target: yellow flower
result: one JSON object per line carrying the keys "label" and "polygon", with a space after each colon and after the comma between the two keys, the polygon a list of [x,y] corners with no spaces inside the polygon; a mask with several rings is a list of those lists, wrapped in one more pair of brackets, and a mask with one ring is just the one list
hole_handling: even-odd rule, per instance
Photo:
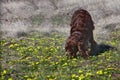
{"label": "yellow flower", "polygon": [[59,49],[61,47],[58,46],[55,48]]}
{"label": "yellow flower", "polygon": [[58,62],[54,63],[56,64],[60,63]]}
{"label": "yellow flower", "polygon": [[108,74],[108,72],[104,72],[104,74]]}
{"label": "yellow flower", "polygon": [[113,68],[109,68],[111,67],[107,68],[107,70],[116,70]]}
{"label": "yellow flower", "polygon": [[36,62],[36,64],[39,64],[39,62]]}
{"label": "yellow flower", "polygon": [[53,51],[53,48],[49,49],[52,51]]}
{"label": "yellow flower", "polygon": [[30,59],[32,57],[27,57],[26,60]]}
{"label": "yellow flower", "polygon": [[23,76],[27,78],[29,76],[27,75]]}
{"label": "yellow flower", "polygon": [[48,61],[49,60],[53,57],[48,57]]}
{"label": "yellow flower", "polygon": [[72,74],[72,78],[76,77],[76,74]]}
{"label": "yellow flower", "polygon": [[61,66],[67,66],[67,63],[65,63]]}
{"label": "yellow flower", "polygon": [[79,77],[79,80],[83,80],[85,77],[82,73]]}
{"label": "yellow flower", "polygon": [[33,80],[31,78],[27,78],[27,80]]}
{"label": "yellow flower", "polygon": [[88,72],[87,74],[86,72],[86,77],[88,76],[92,76],[94,75],[90,72]]}
{"label": "yellow flower", "polygon": [[96,72],[97,74],[102,75],[104,73],[102,72],[104,71],[100,70]]}
{"label": "yellow flower", "polygon": [[13,48],[14,46],[12,43],[9,47],[9,48]]}
{"label": "yellow flower", "polygon": [[4,69],[3,74],[6,74],[8,72],[5,70]]}
{"label": "yellow flower", "polygon": [[14,46],[19,46],[19,44],[14,44]]}
{"label": "yellow flower", "polygon": [[71,60],[75,61],[78,59],[74,58]]}
{"label": "yellow flower", "polygon": [[47,78],[51,77],[49,76],[51,75],[47,75]]}
{"label": "yellow flower", "polygon": [[14,80],[11,78],[7,79],[10,80]]}
{"label": "yellow flower", "polygon": [[79,69],[79,73],[82,73],[84,71],[80,70]]}

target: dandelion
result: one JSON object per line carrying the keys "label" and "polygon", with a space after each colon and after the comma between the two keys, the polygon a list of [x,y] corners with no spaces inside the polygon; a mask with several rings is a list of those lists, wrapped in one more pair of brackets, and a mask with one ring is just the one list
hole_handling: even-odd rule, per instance
{"label": "dandelion", "polygon": [[26,61],[27,60],[31,59],[31,57],[26,57]]}
{"label": "dandelion", "polygon": [[79,77],[79,80],[83,80],[85,77],[82,73]]}
{"label": "dandelion", "polygon": [[55,80],[51,78],[49,79],[47,80]]}
{"label": "dandelion", "polygon": [[84,71],[80,70],[79,69],[79,73],[82,73]]}
{"label": "dandelion", "polygon": [[27,49],[31,52],[33,51],[33,48],[31,48]]}
{"label": "dandelion", "polygon": [[48,57],[48,61],[49,60],[53,57]]}
{"label": "dandelion", "polygon": [[72,74],[72,80],[76,80],[78,77],[78,75],[74,74]]}
{"label": "dandelion", "polygon": [[108,74],[109,73],[105,71],[104,74]]}
{"label": "dandelion", "polygon": [[53,51],[53,48],[49,49],[52,51]]}
{"label": "dandelion", "polygon": [[55,48],[60,49],[60,47],[58,46]]}
{"label": "dandelion", "polygon": [[76,77],[76,74],[72,74],[72,78]]}
{"label": "dandelion", "polygon": [[61,66],[67,66],[69,64],[65,63]]}
{"label": "dandelion", "polygon": [[75,61],[78,59],[74,58],[71,60]]}
{"label": "dandelion", "polygon": [[27,80],[33,80],[31,78],[27,78]]}
{"label": "dandelion", "polygon": [[54,63],[57,65],[59,62]]}
{"label": "dandelion", "polygon": [[88,72],[87,74],[86,72],[86,77],[91,76],[92,76],[94,75],[90,72]]}
{"label": "dandelion", "polygon": [[104,71],[100,70],[95,73],[101,75],[104,73],[102,72]]}
{"label": "dandelion", "polygon": [[115,68],[107,68],[107,70],[115,70]]}
{"label": "dandelion", "polygon": [[19,46],[19,44],[14,44],[14,46]]}
{"label": "dandelion", "polygon": [[26,78],[29,76],[27,75],[23,76]]}
{"label": "dandelion", "polygon": [[7,79],[10,80],[14,80],[11,78]]}
{"label": "dandelion", "polygon": [[4,69],[3,74],[7,74],[7,71],[5,70]]}
{"label": "dandelion", "polygon": [[50,48],[47,47],[44,49],[48,50]]}
{"label": "dandelion", "polygon": [[21,49],[19,48],[15,49],[18,51]]}
{"label": "dandelion", "polygon": [[10,48],[14,48],[14,45],[12,44],[8,47]]}
{"label": "dandelion", "polygon": [[47,78],[50,78],[50,75],[47,75]]}
{"label": "dandelion", "polygon": [[109,74],[108,78],[111,78],[111,74]]}
{"label": "dandelion", "polygon": [[39,62],[34,63],[37,64],[39,64]]}

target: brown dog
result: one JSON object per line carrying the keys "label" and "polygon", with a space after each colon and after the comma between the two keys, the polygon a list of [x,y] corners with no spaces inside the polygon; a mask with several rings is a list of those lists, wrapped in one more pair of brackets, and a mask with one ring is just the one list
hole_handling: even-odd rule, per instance
{"label": "brown dog", "polygon": [[[71,56],[70,57],[74,56],[72,57],[76,57],[76,54],[78,50],[80,54],[81,55],[85,57],[89,57],[87,56],[94,54],[96,52],[97,48],[97,44],[94,39],[93,36],[94,24],[90,15],[86,10],[80,9],[76,11],[75,11],[72,17],[70,27],[71,25],[70,35],[68,39],[66,40],[66,44],[65,48],[67,52],[67,55]],[[91,45],[90,49],[91,48],[90,54],[89,55],[88,47],[88,43],[89,41]]]}
{"label": "brown dog", "polygon": [[66,48],[67,54],[65,55],[72,57],[70,58],[75,57],[73,58],[77,57],[76,54],[78,50],[80,54],[80,55],[84,57],[89,56],[88,52],[88,48],[87,48],[86,44],[85,40],[86,41],[84,37],[85,37],[81,32],[75,31],[77,32],[73,32],[71,35],[71,37],[70,35],[66,41],[65,50]]}

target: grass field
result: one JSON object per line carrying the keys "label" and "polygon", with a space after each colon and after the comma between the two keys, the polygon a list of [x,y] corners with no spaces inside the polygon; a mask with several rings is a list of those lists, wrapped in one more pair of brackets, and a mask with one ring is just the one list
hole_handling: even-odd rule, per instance
{"label": "grass field", "polygon": [[[0,40],[1,46],[1,51],[0,49],[1,55],[0,60],[2,64],[1,67],[1,75],[0,80],[120,80],[120,57],[119,50],[109,51],[107,51],[97,56],[92,56],[87,59],[85,59],[81,57],[71,59],[67,59],[65,55],[65,53],[64,46],[66,37],[62,35],[64,35],[65,34],[54,32],[49,34],[47,33],[31,32],[30,34],[25,37],[19,38],[4,38]],[[119,31],[115,32],[111,35],[112,39],[112,40],[105,42],[116,47],[118,45],[120,36],[118,35]]]}
{"label": "grass field", "polygon": [[[118,0],[0,0],[0,80],[120,80],[120,1]],[[70,29],[70,23],[73,12],[79,8],[82,8],[88,11],[91,15],[95,25],[94,36],[97,43],[102,44],[102,43],[108,45],[118,48],[114,50],[105,51],[99,55],[95,56],[91,56],[87,59],[80,57],[75,58],[71,59],[67,59],[65,55],[65,49],[64,49],[66,37],[68,37]]]}

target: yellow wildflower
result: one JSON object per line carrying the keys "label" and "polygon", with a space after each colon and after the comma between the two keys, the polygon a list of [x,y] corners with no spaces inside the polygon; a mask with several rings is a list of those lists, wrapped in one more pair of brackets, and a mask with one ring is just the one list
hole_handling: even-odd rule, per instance
{"label": "yellow wildflower", "polygon": [[79,69],[79,73],[82,73],[84,71],[80,70]]}
{"label": "yellow wildflower", "polygon": [[102,72],[104,71],[100,70],[96,72],[97,74],[102,75],[104,73]]}
{"label": "yellow wildflower", "polygon": [[14,80],[11,78],[7,79],[10,80]]}
{"label": "yellow wildflower", "polygon": [[6,74],[8,72],[5,70],[4,69],[3,74]]}

